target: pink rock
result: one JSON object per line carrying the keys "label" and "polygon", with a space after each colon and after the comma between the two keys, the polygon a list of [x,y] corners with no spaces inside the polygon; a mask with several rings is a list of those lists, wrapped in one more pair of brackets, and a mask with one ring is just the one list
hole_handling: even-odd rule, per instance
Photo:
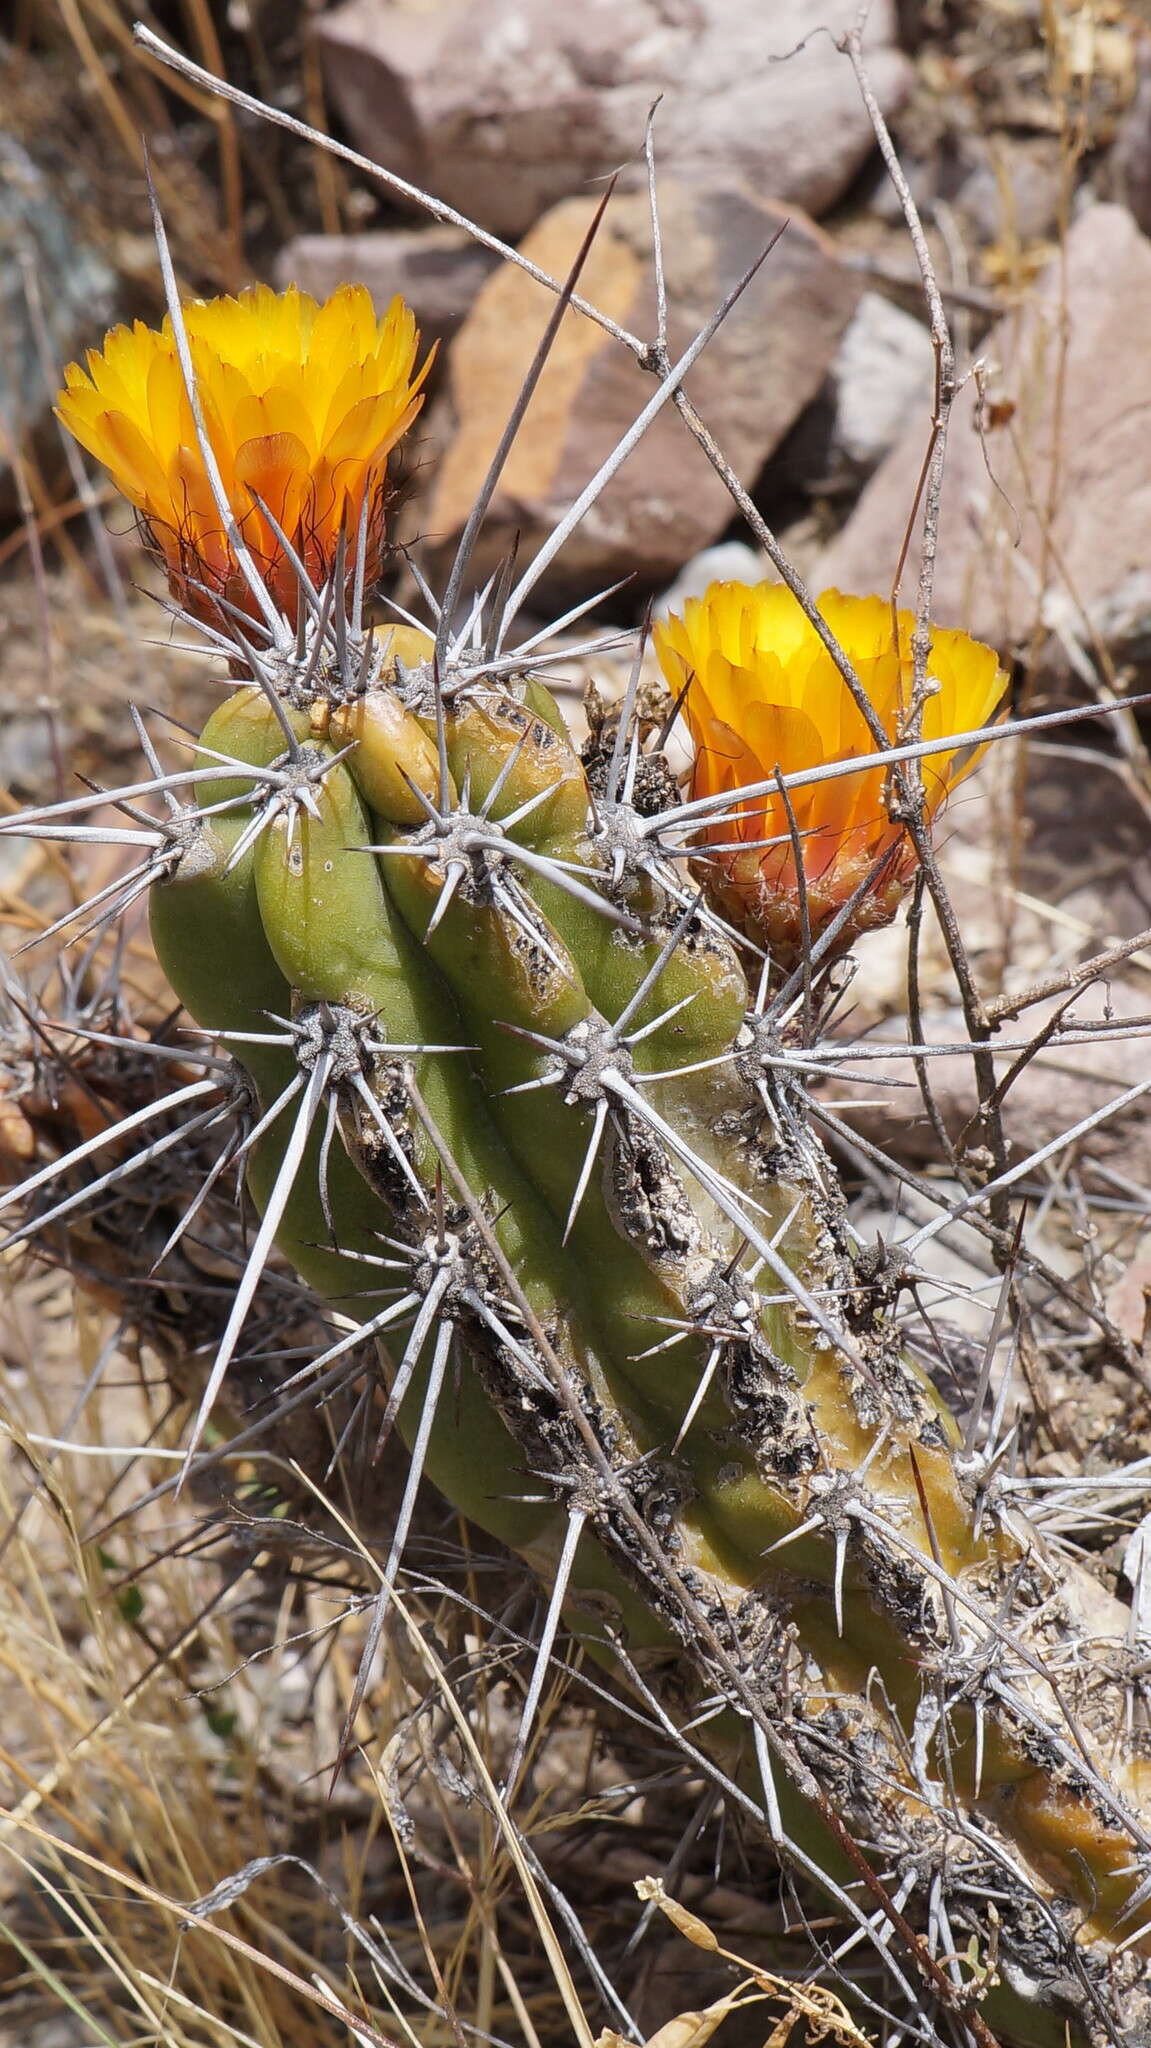
{"label": "pink rock", "polygon": [[[734,182],[710,188],[666,183],[664,231],[673,361],[786,218],[785,231],[687,380],[693,401],[746,485],[822,382],[859,297],[861,285],[814,223],[767,204]],[[649,400],[656,385],[625,348],[585,316],[569,313],[511,452],[473,563],[472,580],[482,580],[518,534],[521,563],[529,559]],[[721,534],[733,516],[732,500],[669,403],[572,536],[541,591],[552,602],[632,575],[640,588],[663,587],[691,557]],[[489,279],[452,347],[449,397],[435,412],[429,431],[449,444],[421,518],[436,572],[454,547],[551,310],[551,296],[510,264]],[[613,201],[581,276],[580,291],[626,327],[645,334],[654,329],[654,290],[646,199],[632,194]],[[595,200],[571,199],[551,211],[527,239],[523,252],[554,275],[565,275],[595,211]],[[454,436],[443,427],[447,410],[454,414]]]}
{"label": "pink rock", "polygon": [[[633,180],[642,177],[641,151],[648,109],[662,93],[656,131],[659,161],[665,172],[734,173],[763,195],[779,197],[821,213],[842,192],[873,147],[872,133],[849,63],[833,43],[857,16],[857,0],[773,0],[770,8],[738,0],[582,0],[577,8],[546,0],[422,0],[348,0],[317,23],[329,93],[360,149],[502,235],[517,238],[552,204],[625,165]],[[875,0],[865,44],[871,79],[880,102],[888,111],[901,100],[911,72],[894,46],[894,0]]]}
{"label": "pink rock", "polygon": [[[976,380],[970,378],[953,410],[940,529],[934,608],[939,624],[963,626],[1002,649],[1027,644],[1038,624],[1067,649],[1096,634],[1117,653],[1145,658],[1151,637],[1151,470],[1147,458],[1147,421],[1151,413],[1151,246],[1125,208],[1096,204],[1079,217],[1068,236],[1063,259],[1049,266],[1024,310],[1005,316],[980,350],[994,404],[981,436]],[[849,521],[816,568],[815,585],[868,593],[889,589],[914,501],[930,423],[921,410],[863,493]],[[903,602],[913,603],[920,552],[913,544],[900,588]]]}

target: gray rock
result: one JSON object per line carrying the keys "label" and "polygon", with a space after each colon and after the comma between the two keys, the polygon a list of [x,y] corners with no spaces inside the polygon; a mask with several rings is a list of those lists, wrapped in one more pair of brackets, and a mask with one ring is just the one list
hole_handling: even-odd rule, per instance
{"label": "gray rock", "polygon": [[448,339],[460,325],[482,285],[500,259],[459,229],[439,225],[421,229],[403,229],[338,236],[318,234],[298,236],[284,246],[276,261],[275,276],[280,290],[292,282],[324,299],[345,282],[362,282],[368,287],[380,315],[397,293],[412,307],[424,341]]}
{"label": "gray rock", "polygon": [[[328,92],[359,146],[376,160],[502,234],[516,239],[551,205],[624,165],[624,179],[641,180],[643,135],[650,105],[662,93],[656,128],[658,159],[664,172],[736,175],[761,195],[783,198],[819,214],[841,194],[873,147],[872,131],[849,64],[833,42],[855,21],[858,0],[775,0],[767,7],[744,0],[585,0],[576,8],[545,0],[380,0],[348,0],[317,22]],[[894,44],[894,0],[874,0],[865,40],[869,71],[879,102],[890,112],[906,92],[911,69]]]}
{"label": "gray rock", "polygon": [[[0,409],[7,443],[16,445],[50,425],[61,366],[85,344],[95,343],[113,310],[116,276],[100,254],[77,239],[67,213],[48,180],[18,142],[0,132]],[[0,445],[0,500],[15,503],[4,450]],[[44,334],[38,333],[37,308],[42,314]]]}
{"label": "gray rock", "polygon": [[1137,47],[1135,91],[1121,121],[1110,155],[1104,181],[1111,196],[1127,206],[1144,233],[1151,233],[1151,32],[1140,35]]}
{"label": "gray rock", "polygon": [[[1006,238],[1012,242],[1028,243],[1056,237],[1064,192],[1066,171],[1058,138],[1029,137],[1026,144],[997,136],[995,153],[980,151],[981,159],[962,182],[953,202],[971,236],[981,243],[994,243]],[[974,149],[974,139],[967,139],[967,149]]]}
{"label": "gray rock", "polygon": [[[1151,412],[1151,246],[1128,211],[1115,205],[1095,205],[1081,214],[1068,234],[1064,255],[1043,274],[1023,312],[1007,315],[982,345],[992,411],[981,419],[977,380],[969,378],[953,410],[939,534],[935,611],[940,624],[963,626],[1001,649],[1028,644],[1037,626],[1046,630],[1053,657],[1084,669],[1090,637],[1098,634],[1121,659],[1142,659],[1151,648],[1151,475],[1147,460],[1145,424]],[[927,422],[917,417],[875,474],[846,525],[817,566],[816,583],[864,592],[890,589],[927,446]],[[900,586],[908,598],[914,593],[920,555],[915,541]]]}
{"label": "gray rock", "polygon": [[860,472],[870,473],[910,423],[929,421],[934,379],[934,358],[930,338],[922,323],[878,293],[866,291],[842,340],[831,372],[835,407],[832,435],[833,449]]}
{"label": "gray rock", "polygon": [[755,584],[765,580],[775,580],[775,574],[766,558],[742,541],[729,541],[704,549],[685,565],[673,583],[653,607],[653,615],[659,619],[680,610],[688,599],[702,596],[713,582],[722,581]]}

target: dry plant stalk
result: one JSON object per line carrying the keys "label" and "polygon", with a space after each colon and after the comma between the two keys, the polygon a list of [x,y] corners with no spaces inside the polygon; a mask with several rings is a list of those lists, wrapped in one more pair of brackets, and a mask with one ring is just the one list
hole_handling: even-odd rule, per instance
{"label": "dry plant stalk", "polygon": [[[540,1896],[518,1823],[560,1622],[724,1800],[764,1829],[789,1880],[835,1915],[840,1958],[870,1943],[874,1978],[806,1996],[779,2024],[845,2040],[882,2015],[901,2040],[1135,2040],[1151,2028],[1151,1792],[1128,1610],[1045,1537],[1001,1472],[1004,1445],[984,1415],[1000,1317],[972,1411],[960,1422],[905,1350],[896,1309],[920,1245],[960,1214],[982,1217],[1007,1266],[1001,1314],[1014,1299],[1007,1193],[1033,1161],[1007,1166],[986,1016],[932,849],[932,822],[961,752],[1020,728],[989,723],[1003,680],[989,651],[930,630],[933,537],[955,366],[925,243],[892,153],[928,295],[940,371],[922,501],[927,534],[915,616],[810,599],[755,516],[791,594],[719,590],[656,636],[673,693],[686,686],[699,755],[685,796],[662,751],[675,704],[632,686],[578,755],[543,678],[557,657],[512,627],[548,564],[659,409],[673,403],[727,477],[681,386],[742,284],[679,360],[614,329],[657,377],[652,401],[530,566],[465,600],[469,548],[559,321],[578,303],[578,260],[557,309],[428,629],[374,630],[364,610],[385,527],[387,450],[419,402],[409,324],[396,309],[378,326],[354,293],[330,309],[267,293],[182,314],[159,219],[170,318],[163,337],[110,337],[103,362],[71,374],[63,412],[135,501],[169,570],[175,611],[226,663],[234,687],[179,770],[165,770],[141,724],[147,772],[114,797],[130,824],[87,822],[109,797],[68,799],[5,825],[36,838],[126,843],[138,865],[91,906],[101,926],[148,893],[157,955],[203,1038],[172,1048],[66,1014],[71,1051],[31,1053],[17,1002],[7,1043],[7,1150],[38,1164],[3,1199],[21,1217],[8,1239],[74,1262],[85,1209],[116,1204],[87,1264],[127,1321],[149,1328],[108,1245],[123,1235],[122,1189],[173,1170],[160,1259],[179,1259],[240,1172],[261,1215],[231,1280],[227,1231],[201,1342],[205,1362],[184,1476],[221,1462],[206,1436],[254,1313],[277,1322],[275,1249],[343,1322],[329,1341],[310,1337],[313,1297],[291,1292],[275,1428],[363,1379],[363,1346],[376,1344],[380,1390],[355,1406],[378,1452],[402,1434],[410,1457],[381,1566],[364,1672],[347,1699],[343,1745],[353,1740],[378,1639],[399,1617],[417,1663],[428,1653],[403,1604],[405,1554],[424,1480],[533,1567],[549,1594],[518,1729],[498,1775],[479,1751],[450,1684],[429,1664],[495,1846]],[[858,931],[893,914],[914,867],[932,893],[965,1006],[991,1174],[889,1256],[861,1256],[808,1105],[845,953]],[[254,355],[279,353],[284,368],[257,434],[249,401]],[[315,333],[348,340],[347,396],[308,356]],[[561,1984],[565,1967],[542,1905],[535,1922]],[[318,1485],[324,1459],[295,1447],[305,1484]],[[353,1514],[329,1504],[349,1541],[366,1549]],[[563,2001],[578,2037],[588,2030],[573,1991]],[[49,1021],[31,1018],[39,1045],[60,1047]],[[290,384],[294,430],[273,415]],[[890,145],[849,37],[883,148]],[[180,1351],[178,1304],[162,1336]]]}

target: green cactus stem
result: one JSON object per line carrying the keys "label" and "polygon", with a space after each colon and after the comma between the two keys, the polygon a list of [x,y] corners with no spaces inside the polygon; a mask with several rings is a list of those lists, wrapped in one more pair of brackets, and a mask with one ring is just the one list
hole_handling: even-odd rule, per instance
{"label": "green cactus stem", "polygon": [[[755,1698],[773,1731],[777,1820],[804,1869],[822,1868],[832,1889],[851,1880],[814,1783],[876,1866],[900,1852],[942,1856],[958,1813],[1000,1842],[1003,1940],[1023,1943],[1024,1903],[1037,1885],[1053,1916],[1078,1915],[1080,1941],[1145,1946],[1146,1786],[1138,1758],[1088,1768],[1065,1692],[1045,1678],[1049,1576],[1041,1553],[993,1510],[978,1516],[955,1425],[855,1263],[836,1184],[772,1037],[755,1013],[744,958],[648,833],[642,863],[629,857],[615,797],[613,840],[556,710],[536,681],[521,695],[478,682],[454,695],[439,730],[425,670],[336,701],[289,706],[296,757],[265,695],[242,688],[208,722],[201,759],[236,763],[235,779],[204,781],[199,822],[153,892],[153,928],[161,960],[191,1014],[210,1031],[279,1038],[231,1040],[264,1115],[296,1080],[306,1100],[322,1061],[324,1106],[300,1143],[292,1105],[271,1121],[250,1161],[249,1184],[292,1264],[346,1314],[387,1314],[369,1261],[383,1240],[396,1249],[411,1299],[403,1320],[380,1331],[382,1368],[421,1468],[451,1501],[559,1584],[571,1622],[602,1661],[671,1674],[684,1718],[715,1688],[718,1674],[677,1604],[678,1585],[718,1631],[759,1643]],[[700,1740],[746,1788],[762,1787],[764,1752],[744,1697]],[[1096,1661],[1089,1682],[1094,1723],[1119,1700],[1118,1682]]]}

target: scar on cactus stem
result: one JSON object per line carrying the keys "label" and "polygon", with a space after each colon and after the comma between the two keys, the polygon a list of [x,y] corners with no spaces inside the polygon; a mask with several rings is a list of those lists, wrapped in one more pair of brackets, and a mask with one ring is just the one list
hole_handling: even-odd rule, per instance
{"label": "scar on cactus stem", "polygon": [[[874,740],[832,657],[789,590],[784,585],[718,583],[653,628],[654,644],[666,679],[682,706],[695,750],[690,787],[691,799],[725,798],[702,826],[698,877],[732,924],[768,948],[778,967],[787,972],[801,955],[805,930],[816,941],[858,891],[859,899],[836,936],[835,951],[845,952],[861,932],[890,923],[916,870],[915,848],[886,808],[885,770],[882,766],[793,789],[740,794],[780,773],[795,774],[875,752]],[[893,746],[905,740],[912,696],[914,616],[898,612],[898,650],[891,609],[880,597],[853,597],[829,590],[817,607],[848,657]],[[986,725],[1008,684],[995,652],[961,632],[935,629],[933,634],[921,736],[928,741]],[[937,752],[923,762],[924,808],[929,823],[983,750]],[[802,887],[796,848],[802,849]]]}
{"label": "scar on cactus stem", "polygon": [[[346,535],[345,576],[371,584],[378,575],[382,548],[388,455],[418,413],[432,354],[415,370],[418,336],[412,312],[398,296],[378,321],[366,286],[345,284],[322,304],[294,286],[278,295],[265,285],[184,307],[183,316],[204,424],[238,527],[274,600],[293,619],[301,596],[293,550],[315,588],[326,584],[336,564],[341,534]],[[166,566],[174,596],[209,624],[219,624],[217,597],[251,614],[252,597],[237,567],[205,469],[170,316],[157,332],[141,322],[109,331],[102,349],[67,367],[57,414],[81,444],[110,471],[119,488],[139,512]]]}

